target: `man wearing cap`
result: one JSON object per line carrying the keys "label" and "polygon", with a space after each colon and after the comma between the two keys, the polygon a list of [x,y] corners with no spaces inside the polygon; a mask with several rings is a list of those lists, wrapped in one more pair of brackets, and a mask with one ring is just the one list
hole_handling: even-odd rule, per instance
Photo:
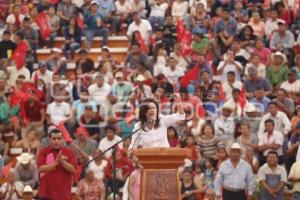
{"label": "man wearing cap", "polygon": [[115,74],[116,83],[112,85],[112,93],[118,97],[119,102],[121,102],[126,103],[133,92],[133,86],[127,81],[125,81],[124,73],[120,71]]}
{"label": "man wearing cap", "polygon": [[[223,200],[252,200],[252,196],[255,188],[252,170],[249,164],[245,160],[240,159],[241,155],[241,146],[237,143],[233,143],[230,148],[230,153],[229,151],[230,158],[223,162],[220,166],[215,179],[214,186],[217,196],[217,200],[221,200],[221,195]],[[222,190],[222,185],[223,187],[223,193]],[[247,195],[246,193],[247,190]]]}
{"label": "man wearing cap", "polygon": [[36,165],[31,162],[33,155],[32,155],[28,153],[22,153],[21,155],[17,157],[17,161],[18,161],[20,165],[17,165],[16,169],[15,167],[15,174],[16,180],[21,182],[24,185],[29,185],[34,188],[38,187],[37,186],[38,180],[38,173]]}
{"label": "man wearing cap", "polygon": [[144,83],[145,79],[144,75],[140,74],[135,78],[135,81],[136,85],[134,89],[134,93],[137,94],[138,97],[141,97],[140,101],[141,99],[142,101],[142,99],[151,97],[152,95],[151,87],[147,85]]}
{"label": "man wearing cap", "polygon": [[284,194],[284,189],[285,185],[287,182],[287,174],[285,168],[279,165],[278,162],[278,155],[276,151],[269,151],[267,155],[267,163],[266,163],[262,166],[260,168],[258,172],[258,180],[261,186],[260,199],[265,200],[283,200],[285,199]]}
{"label": "man wearing cap", "polygon": [[263,90],[266,97],[272,93],[272,86],[269,81],[268,79],[264,78],[259,76],[256,68],[254,67],[249,67],[248,69],[249,79],[245,81],[245,85],[246,95],[248,98],[253,98],[254,96],[254,92],[255,92],[257,88],[263,88]]}
{"label": "man wearing cap", "polygon": [[106,46],[108,41],[109,31],[104,25],[104,19],[100,12],[99,13],[100,6],[98,1],[94,0],[93,0],[90,5],[89,9],[84,15],[84,21],[86,25],[87,29],[86,30],[86,48],[89,49],[91,48],[91,45],[94,37],[98,35],[103,37],[102,44],[102,46]]}
{"label": "man wearing cap", "polygon": [[38,80],[43,80],[46,85],[50,85],[50,84],[52,80],[53,72],[49,70],[48,69],[48,63],[45,61],[40,61],[38,64],[38,69],[33,72],[31,79],[32,82],[37,83]]}
{"label": "man wearing cap", "polygon": [[41,149],[37,157],[37,163],[40,183],[38,196],[41,198],[55,200],[71,200],[71,190],[73,179],[72,181],[73,177],[76,173],[77,163],[73,150],[63,147],[63,136],[61,131],[57,129],[50,130],[50,146]]}
{"label": "man wearing cap", "polygon": [[293,98],[296,101],[300,95],[300,80],[297,80],[297,71],[295,69],[291,69],[288,73],[288,80],[284,81],[281,85],[280,88],[281,88],[285,89],[289,97]]}

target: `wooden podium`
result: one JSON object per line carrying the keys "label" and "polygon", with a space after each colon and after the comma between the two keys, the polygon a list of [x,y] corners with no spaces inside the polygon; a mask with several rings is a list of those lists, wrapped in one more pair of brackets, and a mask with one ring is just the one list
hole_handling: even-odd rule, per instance
{"label": "wooden podium", "polygon": [[141,177],[140,200],[181,200],[181,193],[180,182],[179,178],[178,169],[184,162],[184,158],[190,155],[191,151],[187,149],[177,148],[154,148],[136,149],[133,154],[138,157],[139,161],[143,168]]}

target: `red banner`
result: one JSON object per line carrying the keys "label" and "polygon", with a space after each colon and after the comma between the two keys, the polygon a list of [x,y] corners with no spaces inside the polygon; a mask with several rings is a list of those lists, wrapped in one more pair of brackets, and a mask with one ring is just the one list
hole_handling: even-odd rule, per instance
{"label": "red banner", "polygon": [[186,88],[190,83],[190,82],[198,79],[199,73],[199,66],[198,64],[195,66],[184,75],[180,80],[180,85]]}
{"label": "red banner", "polygon": [[16,64],[16,68],[19,70],[23,67],[25,63],[26,53],[28,48],[27,43],[25,40],[22,40],[18,45],[13,54],[12,59],[15,63]]}
{"label": "red banner", "polygon": [[50,3],[54,5],[60,2],[60,0],[50,0]]}
{"label": "red banner", "polygon": [[144,39],[139,31],[136,31],[135,34],[135,38],[139,44],[140,46],[140,51],[143,53],[147,54],[148,52],[148,48],[146,44]]}
{"label": "red banner", "polygon": [[58,126],[58,127],[62,133],[63,135],[64,141],[67,142],[72,142],[73,140],[70,136],[70,135],[64,124],[64,122],[61,122]]}
{"label": "red banner", "polygon": [[51,30],[49,24],[47,20],[46,13],[44,12],[42,12],[35,17],[35,21],[39,28],[40,34],[41,32],[41,36],[44,40],[48,39],[51,33]]}
{"label": "red banner", "polygon": [[82,15],[78,15],[77,18],[77,23],[79,27],[83,30],[85,29],[84,21]]}
{"label": "red banner", "polygon": [[182,20],[177,20],[177,26],[176,24],[177,30],[177,40],[179,44],[179,47],[181,51],[181,55],[186,56],[186,55],[190,55],[192,53],[191,42],[191,32],[187,31],[184,26],[184,24]]}

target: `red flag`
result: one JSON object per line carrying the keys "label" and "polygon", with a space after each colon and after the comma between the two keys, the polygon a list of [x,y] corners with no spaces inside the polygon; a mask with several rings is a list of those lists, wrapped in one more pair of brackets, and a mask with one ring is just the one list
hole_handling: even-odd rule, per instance
{"label": "red flag", "polygon": [[8,177],[10,171],[14,166],[15,163],[12,161],[9,162],[9,163],[5,165],[2,169],[2,174],[5,176],[3,177]]}
{"label": "red flag", "polygon": [[44,12],[42,12],[35,17],[35,21],[39,28],[39,30],[43,39],[45,40],[48,39],[51,33],[51,30],[49,24],[47,20],[46,13]]}
{"label": "red flag", "polygon": [[222,84],[221,82],[219,85],[218,95],[219,93],[219,99],[224,101],[225,99],[225,95]]}
{"label": "red flag", "polygon": [[12,59],[15,63],[16,64],[16,68],[19,70],[24,66],[25,62],[26,53],[28,49],[27,42],[24,40],[22,40],[18,45],[13,54]]}
{"label": "red flag", "polygon": [[176,25],[177,31],[177,40],[179,44],[179,47],[183,56],[188,55],[190,55],[192,53],[191,42],[191,32],[187,31],[184,26],[184,24],[182,20],[177,20],[177,27]]}
{"label": "red flag", "polygon": [[140,50],[142,53],[146,53],[147,55],[148,51],[148,48],[140,32],[138,31],[135,32],[135,37],[140,46]]}
{"label": "red flag", "polygon": [[246,93],[244,85],[243,84],[239,98],[239,104],[242,110],[243,110],[246,104]]}
{"label": "red flag", "polygon": [[83,30],[85,29],[85,26],[83,18],[81,14],[77,16],[77,23],[79,27]]}
{"label": "red flag", "polygon": [[60,0],[50,0],[50,3],[54,5],[60,2]]}
{"label": "red flag", "polygon": [[199,66],[198,64],[195,66],[184,75],[180,80],[180,85],[184,87],[187,87],[190,83],[190,82],[198,79],[199,73]]}
{"label": "red flag", "polygon": [[64,125],[64,122],[60,122],[62,123],[59,123],[58,127],[61,131],[63,135],[63,137],[66,143],[67,142],[72,142],[73,140],[70,136],[69,132],[68,131]]}

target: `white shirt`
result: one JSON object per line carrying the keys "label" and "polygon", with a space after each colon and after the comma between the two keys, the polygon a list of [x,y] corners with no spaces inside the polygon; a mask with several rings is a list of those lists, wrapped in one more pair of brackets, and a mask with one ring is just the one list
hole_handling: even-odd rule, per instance
{"label": "white shirt", "polygon": [[[227,141],[232,140],[234,139],[235,123],[233,118],[232,117],[226,118],[222,117],[217,118],[214,124],[214,127],[215,135],[221,140]],[[221,130],[222,128],[224,131],[224,132]]]}
{"label": "white shirt", "polygon": [[[106,138],[108,137],[104,137],[100,142],[98,148],[99,149],[103,152],[103,151],[107,150],[107,149],[115,144],[121,140],[122,140],[122,138],[116,135],[115,134],[113,140],[110,141]],[[112,154],[112,150],[109,151],[105,153],[105,157],[106,159],[110,158]],[[121,143],[117,146],[121,149],[123,149],[123,144]]]}
{"label": "white shirt", "polygon": [[[9,15],[6,19],[6,23],[11,24],[15,24],[16,20],[15,16],[16,15],[13,14]],[[25,17],[24,15],[20,14],[19,17],[20,22],[22,23]]]}
{"label": "white shirt", "polygon": [[248,70],[250,67],[254,67],[257,71],[259,77],[265,78],[266,76],[266,66],[264,64],[260,63],[257,68],[256,66],[255,66],[251,63],[247,63],[245,69],[245,71],[244,72],[246,76],[249,76]]}
{"label": "white shirt", "polygon": [[266,21],[265,26],[265,33],[268,39],[269,38],[270,38],[273,32],[274,30],[275,32],[278,28],[278,24],[279,20],[277,18],[274,22],[272,19],[270,19]]}
{"label": "white shirt", "polygon": [[168,3],[165,2],[159,5],[155,4],[151,6],[150,18],[151,16],[158,17],[165,17],[166,12],[168,8]]}
{"label": "white shirt", "polygon": [[[17,181],[14,184],[15,189],[17,190],[20,195],[22,195],[24,186],[23,185],[21,182]],[[6,189],[11,187],[12,186],[7,183],[5,183],[1,186],[0,191],[3,195],[4,194],[6,190]],[[18,196],[17,195],[15,191],[12,196],[11,200],[19,200]],[[3,200],[7,200],[9,199],[8,196],[9,193],[7,193]],[[10,189],[7,190],[10,191]]]}
{"label": "white shirt", "polygon": [[[284,140],[283,134],[281,132],[274,130],[270,137],[269,138],[267,132],[266,132],[259,138],[259,142],[258,145],[260,146],[266,144],[270,144],[274,143],[280,145],[280,147],[275,151],[277,152],[279,156],[281,156],[283,155],[283,151],[282,147]],[[265,156],[267,156],[268,152],[274,150],[268,149],[263,152],[264,157]]]}
{"label": "white shirt", "polygon": [[142,19],[141,20],[141,21],[139,25],[138,25],[133,21],[129,26],[127,32],[127,36],[131,38],[133,33],[136,31],[139,31],[141,34],[142,38],[146,41],[148,41],[149,38],[152,30],[152,28],[148,20]]}
{"label": "white shirt", "polygon": [[19,75],[23,75],[25,76],[25,80],[28,81],[30,80],[30,72],[26,67],[22,67],[19,71],[15,66],[9,66],[11,67],[7,67],[8,77],[9,77],[8,81],[8,85],[10,86],[14,86],[16,83],[17,78]]}
{"label": "white shirt", "polygon": [[201,3],[202,4],[203,4],[205,11],[207,8],[207,1],[205,0],[189,0],[189,7],[192,8],[196,8],[197,5]]}
{"label": "white shirt", "polygon": [[46,85],[49,85],[50,84],[52,80],[53,72],[49,70],[45,70],[47,71],[43,74],[38,70],[37,70],[33,72],[31,79],[33,82],[34,80],[35,82],[36,76],[38,81],[40,79],[44,81]]}
{"label": "white shirt", "polygon": [[175,0],[172,6],[172,11],[171,13],[173,17],[178,17],[182,19],[183,19],[185,14],[187,13],[188,9],[188,2],[184,1],[183,1],[179,3],[176,1]]}
{"label": "white shirt", "polygon": [[127,14],[131,12],[132,8],[130,3],[126,0],[125,1],[124,5],[121,5],[119,1],[116,1],[115,3],[116,11],[119,13],[123,13]]}
{"label": "white shirt", "polygon": [[88,87],[89,94],[91,98],[91,100],[95,101],[97,105],[102,105],[106,103],[107,97],[111,91],[111,86],[109,84],[105,83],[101,86],[103,87],[98,87],[97,83],[93,84]]}
{"label": "white shirt", "polygon": [[239,81],[235,81],[231,86],[228,82],[226,82],[222,85],[224,93],[225,93],[225,101],[226,101],[232,98],[232,92],[233,88],[236,88],[242,90],[243,84],[243,83]]}
{"label": "white shirt", "polygon": [[271,174],[279,175],[280,177],[280,181],[282,181],[286,183],[287,181],[287,174],[285,168],[279,165],[278,164],[275,170],[273,170],[271,169],[267,163],[266,163],[262,166],[261,166],[258,172],[258,179],[257,181],[259,182],[264,180],[268,180],[267,179],[266,175]]}
{"label": "white shirt", "polygon": [[289,81],[285,81],[281,84],[280,88],[282,88],[286,90],[288,92],[295,92],[300,93],[300,80],[296,80],[295,82],[291,83],[287,82]]}
{"label": "white shirt", "polygon": [[174,85],[175,85],[179,88],[180,84],[179,86],[179,77],[180,77],[184,76],[185,72],[184,74],[184,69],[178,66],[175,66],[175,68],[173,71],[170,67],[166,67],[163,73],[166,77],[168,81]]}
{"label": "white shirt", "polygon": [[277,115],[273,117],[270,113],[267,113],[262,117],[261,122],[259,126],[258,137],[260,137],[265,131],[265,124],[264,124],[267,119],[271,119],[274,120],[275,127],[275,131],[276,130],[286,135],[288,134],[291,129],[291,123],[286,114],[280,111],[277,111]]}
{"label": "white shirt", "polygon": [[[98,179],[104,179],[105,177],[105,173],[104,173],[108,162],[107,161],[103,159],[100,165],[96,165],[95,161],[91,162],[88,167],[88,169],[92,170],[95,174],[95,177]],[[92,159],[92,157],[89,158]]]}
{"label": "white shirt", "polygon": [[71,108],[69,104],[65,102],[62,102],[58,104],[55,101],[49,104],[48,105],[46,113],[50,116],[51,121],[56,125],[57,125],[62,122],[68,120],[68,119],[70,115]]}
{"label": "white shirt", "polygon": [[[136,132],[132,137],[131,143],[129,149],[137,148],[140,147],[144,148],[157,147],[169,147],[169,144],[167,136],[167,128],[170,126],[174,126],[178,120],[179,121],[186,119],[185,118],[185,114],[182,115],[178,113],[173,113],[175,114],[167,115],[161,115],[159,116],[160,122],[159,121],[160,124],[158,128],[154,128],[150,130],[146,127],[145,128],[146,132],[142,129]],[[133,132],[135,131],[141,127],[141,123],[137,122],[134,127]]]}
{"label": "white shirt", "polygon": [[[240,72],[243,68],[240,62],[236,61],[234,61],[238,66],[240,70],[239,71],[236,66],[236,65],[228,63],[223,69],[221,73],[222,81],[223,82],[227,81],[226,80],[226,77],[228,72],[231,71],[235,72],[235,74],[236,80],[240,81],[241,80],[240,76]],[[218,66],[217,69],[218,73],[219,71],[223,66],[225,62],[226,61],[221,61]]]}

